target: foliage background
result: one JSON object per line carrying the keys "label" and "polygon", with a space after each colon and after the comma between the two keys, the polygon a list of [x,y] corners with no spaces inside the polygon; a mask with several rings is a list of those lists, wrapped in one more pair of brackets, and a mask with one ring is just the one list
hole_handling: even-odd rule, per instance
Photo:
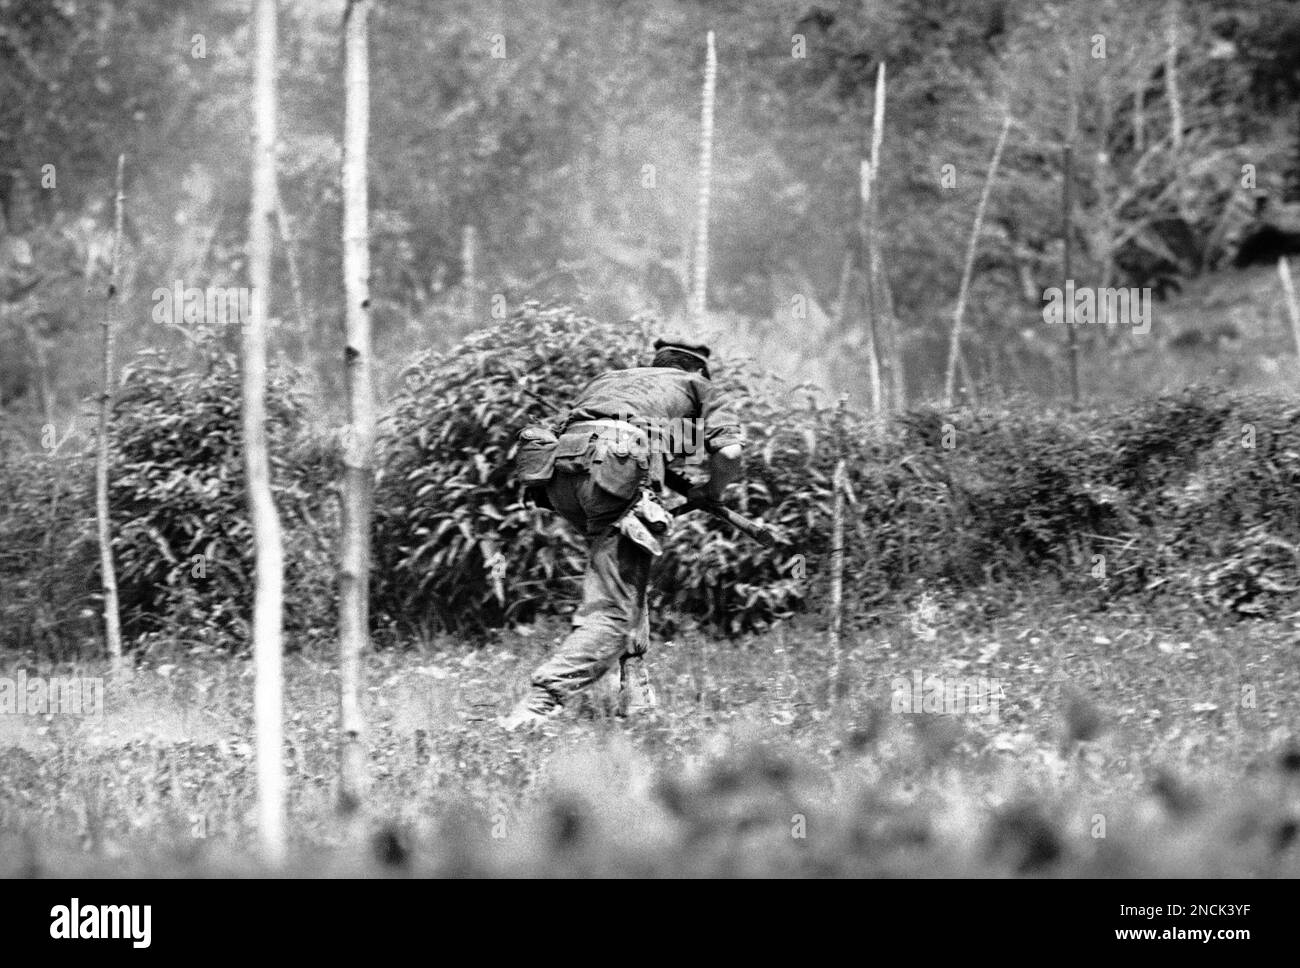
{"label": "foliage background", "polygon": [[[1171,299],[1222,269],[1251,220],[1255,194],[1242,184],[1242,164],[1255,165],[1259,191],[1280,203],[1297,188],[1300,9],[1285,1],[1035,3],[1028,0],[870,0],[831,7],[794,0],[751,0],[747,3],[567,0],[425,3],[394,0],[376,6],[372,27],[372,300],[387,393],[412,357],[499,321],[496,298],[513,311],[528,299],[559,299],[601,319],[682,318],[690,271],[703,33],[716,30],[720,52],[709,304],[726,337],[775,371],[865,399],[862,295],[839,293],[840,266],[856,232],[859,163],[870,127],[875,69],[885,63],[889,85],[880,191],[885,263],[903,330],[910,396],[923,400],[936,388],[969,225],[1003,112],[1015,122],[986,222],[968,313],[969,394],[1058,396],[1063,374],[1058,335],[1040,325],[1041,290],[1061,282],[1060,150],[1075,117],[1075,275],[1082,283],[1149,286]],[[251,49],[243,0],[3,0],[0,4],[0,273],[0,403],[34,444],[44,424],[66,420],[93,386],[116,154],[128,154],[126,349],[184,347],[186,335],[150,322],[155,288],[241,284],[249,183],[244,151]],[[277,247],[272,311],[282,322],[277,347],[321,382],[320,408],[337,417],[342,331],[340,266],[341,0],[287,0],[281,6],[279,185],[289,241]],[[1175,336],[1185,311],[1165,306],[1155,341],[1085,330],[1085,391],[1099,398],[1123,394],[1126,360]],[[1172,147],[1165,56],[1171,10],[1185,127],[1179,150]],[[1148,383],[1178,385],[1179,376],[1148,358],[1135,371]],[[1231,322],[1247,344],[1262,318]],[[1265,375],[1245,372],[1226,381],[1259,386]],[[807,319],[791,315],[795,295],[809,306]],[[794,35],[804,38],[807,57],[792,57]],[[953,165],[955,186],[940,183],[943,166]],[[498,35],[507,56],[491,56]]]}

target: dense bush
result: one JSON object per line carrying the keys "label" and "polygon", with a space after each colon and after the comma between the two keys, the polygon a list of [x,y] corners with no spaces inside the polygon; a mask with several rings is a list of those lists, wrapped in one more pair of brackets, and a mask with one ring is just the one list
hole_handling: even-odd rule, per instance
{"label": "dense bush", "polygon": [[0,426],[0,551],[0,647],[61,651],[97,635],[95,584],[90,571],[97,554],[93,508],[93,465],[83,456],[84,440],[78,438],[58,439],[48,428],[39,450]]}
{"label": "dense bush", "polygon": [[[158,633],[176,641],[230,648],[246,642],[252,597],[253,553],[244,487],[239,374],[235,359],[212,345],[196,372],[156,355],[142,355],[127,368],[115,401],[111,426],[110,503],[123,629],[129,638]],[[99,635],[100,577],[95,533],[93,440],[78,435],[56,451],[26,449],[11,438],[0,454],[0,484],[8,498],[0,515],[0,645],[53,646]],[[286,628],[296,639],[332,630],[336,502],[330,500],[335,448],[305,420],[309,410],[292,371],[273,370],[267,392],[274,490],[284,532]]]}
{"label": "dense bush", "polygon": [[446,354],[429,353],[411,364],[384,428],[375,500],[374,599],[380,620],[407,627],[469,629],[526,619],[574,596],[574,576],[582,573],[583,541],[554,514],[526,505],[510,468],[516,432],[531,421],[551,415],[528,391],[562,406],[580,386],[608,368],[636,365],[647,344],[644,326],[611,327],[560,309],[541,310],[530,305],[499,326],[474,334]]}
{"label": "dense bush", "polygon": [[[1022,406],[991,413],[913,414],[903,421],[905,459],[925,467],[924,479],[943,482],[941,500],[954,510],[951,529],[927,550],[926,565],[937,576],[970,586],[985,578],[1030,580],[1045,575],[1099,604],[1133,594],[1171,595],[1206,611],[1267,614],[1295,604],[1300,548],[1300,407],[1289,401],[1192,388],[1181,394],[1144,401],[1126,411],[1046,412]],[[927,422],[946,422],[952,446],[935,445],[936,434],[917,432]]]}
{"label": "dense bush", "polygon": [[[128,369],[115,402],[112,427],[113,459],[110,493],[120,597],[126,629],[134,633],[163,629],[176,638],[216,644],[233,631],[235,643],[247,642],[252,599],[253,543],[247,510],[242,445],[240,371],[232,354],[212,351],[196,373],[157,356],[143,355]],[[274,494],[282,525],[285,554],[285,624],[290,633],[320,633],[332,629],[333,550],[336,539],[336,511],[329,490],[334,471],[332,451],[306,420],[309,409],[291,371],[273,367],[267,389],[268,434]]]}
{"label": "dense bush", "polygon": [[[787,542],[767,550],[702,513],[681,517],[653,576],[656,614],[695,618],[733,635],[818,604],[827,587],[833,471],[842,453],[852,488],[846,516],[846,600],[865,614],[925,590],[1022,589],[1045,581],[1097,607],[1133,595],[1172,596],[1204,610],[1249,615],[1277,614],[1300,605],[1300,403],[1202,390],[1142,402],[1124,411],[1055,412],[1031,405],[987,411],[917,409],[887,424],[848,410],[841,419],[812,395],[734,361],[722,361],[715,379],[741,418],[747,439],[746,474],[728,500],[777,527]],[[377,626],[405,634],[417,629],[473,632],[571,609],[585,558],[582,538],[553,513],[528,505],[511,471],[515,434],[532,420],[553,417],[535,394],[563,408],[586,382],[606,369],[645,363],[654,327],[646,320],[611,326],[561,308],[527,306],[510,319],[411,365],[382,425],[375,504],[373,603]],[[111,498],[124,619],[128,634],[234,644],[245,642],[251,598],[252,552],[243,486],[238,371],[231,356],[211,349],[196,372],[148,355],[129,367],[114,411]],[[0,640],[6,645],[74,644],[98,634],[98,584],[89,442],[33,451],[0,434]],[[286,622],[294,642],[333,630],[336,445],[308,422],[309,406],[294,372],[277,371],[268,390],[274,478],[286,544]]]}
{"label": "dense bush", "polygon": [[[817,600],[827,587],[833,469],[840,453],[846,457],[852,493],[846,520],[846,579],[850,606],[864,610],[930,588],[1010,587],[1049,582],[1098,606],[1131,594],[1175,595],[1207,610],[1266,613],[1293,601],[1300,519],[1295,477],[1300,465],[1297,409],[1289,403],[1197,390],[1144,402],[1126,411],[1055,412],[1037,405],[986,411],[915,410],[886,425],[850,410],[838,432],[834,412],[804,392],[740,364],[721,365],[717,379],[743,420],[748,443],[746,477],[731,497],[738,508],[778,526],[788,542],[770,552],[700,513],[681,519],[653,578],[659,605],[733,633],[756,629]],[[528,307],[498,327],[478,334],[447,355],[428,355],[413,366],[393,415],[378,496],[379,611],[393,621],[471,629],[568,610],[582,565],[581,542],[555,515],[527,506],[509,471],[515,432],[547,412],[528,392],[562,405],[601,370],[645,361],[648,324],[605,325],[565,310]]]}

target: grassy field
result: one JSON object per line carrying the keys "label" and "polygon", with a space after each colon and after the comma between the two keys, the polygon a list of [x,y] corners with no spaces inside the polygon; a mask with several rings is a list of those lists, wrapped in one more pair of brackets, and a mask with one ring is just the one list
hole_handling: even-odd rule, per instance
{"label": "grassy field", "polygon": [[[473,652],[448,641],[372,657],[368,683],[372,784],[365,838],[350,837],[333,812],[336,757],[335,669],[326,657],[296,654],[287,659],[286,764],[290,773],[292,873],[789,875],[1294,876],[1300,873],[1300,675],[1290,623],[1210,624],[1188,612],[1076,614],[1044,603],[985,618],[975,604],[926,602],[847,638],[839,690],[833,690],[824,634],[805,622],[732,645],[696,633],[654,645],[651,660],[660,709],[624,722],[594,701],[530,735],[505,734],[494,721],[522,691],[530,669],[563,629],[517,630]],[[145,655],[127,680],[107,684],[101,718],[0,716],[0,875],[226,875],[259,873],[254,854],[250,663],[214,654]],[[95,668],[12,662],[0,674],[97,674]],[[932,675],[985,701],[939,709]]]}

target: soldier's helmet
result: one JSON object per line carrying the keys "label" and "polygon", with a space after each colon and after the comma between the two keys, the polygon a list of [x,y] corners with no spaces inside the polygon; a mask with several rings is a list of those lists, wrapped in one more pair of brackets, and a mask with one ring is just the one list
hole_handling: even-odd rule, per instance
{"label": "soldier's helmet", "polygon": [[683,354],[697,362],[700,370],[706,378],[710,378],[709,365],[710,347],[700,342],[677,336],[663,336],[654,341],[655,358],[654,365],[674,365],[673,358],[675,354]]}

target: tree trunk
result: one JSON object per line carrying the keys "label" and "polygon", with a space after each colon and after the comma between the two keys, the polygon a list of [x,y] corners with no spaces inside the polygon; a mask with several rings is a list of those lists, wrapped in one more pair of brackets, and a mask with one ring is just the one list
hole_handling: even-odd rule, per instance
{"label": "tree trunk", "polygon": [[1011,116],[1005,118],[990,162],[967,248],[950,337],[949,350],[945,376],[944,406],[952,406],[957,363],[960,346],[960,333],[982,224],[996,173],[1011,124]]}
{"label": "tree trunk", "polygon": [[251,313],[243,328],[243,427],[248,498],[255,553],[255,590],[252,633],[255,668],[254,717],[257,749],[258,829],[264,861],[273,867],[283,864],[285,847],[285,786],[282,745],[282,644],[283,564],[280,523],[272,496],[266,422],[267,339],[271,270],[272,227],[275,216],[276,46],[276,0],[255,0],[254,145],[248,251]]}
{"label": "tree trunk", "polygon": [[373,471],[374,416],[368,283],[369,274],[367,184],[367,144],[369,119],[368,28],[369,0],[349,0],[345,16],[346,75],[345,86],[346,101],[343,170],[344,222],[343,240],[346,319],[345,369],[350,430],[345,447],[344,464],[341,562],[339,576],[340,714],[342,737],[340,751],[340,811],[346,816],[358,812],[365,794],[365,756],[363,747],[362,680],[362,654],[369,649],[369,582]]}
{"label": "tree trunk", "polygon": [[102,388],[98,411],[98,432],[96,470],[96,496],[97,522],[106,645],[114,678],[121,672],[122,646],[117,581],[111,543],[111,527],[108,494],[109,447],[108,432],[113,392],[114,375],[113,352],[115,318],[118,312],[121,244],[123,228],[124,184],[124,155],[119,155],[115,183],[114,232],[106,308],[102,324]]}
{"label": "tree trunk", "polygon": [[707,47],[702,101],[697,218],[692,296],[693,323],[697,336],[704,323],[707,300],[709,214],[711,181],[715,91],[717,64],[713,32],[709,31],[706,38]]}

